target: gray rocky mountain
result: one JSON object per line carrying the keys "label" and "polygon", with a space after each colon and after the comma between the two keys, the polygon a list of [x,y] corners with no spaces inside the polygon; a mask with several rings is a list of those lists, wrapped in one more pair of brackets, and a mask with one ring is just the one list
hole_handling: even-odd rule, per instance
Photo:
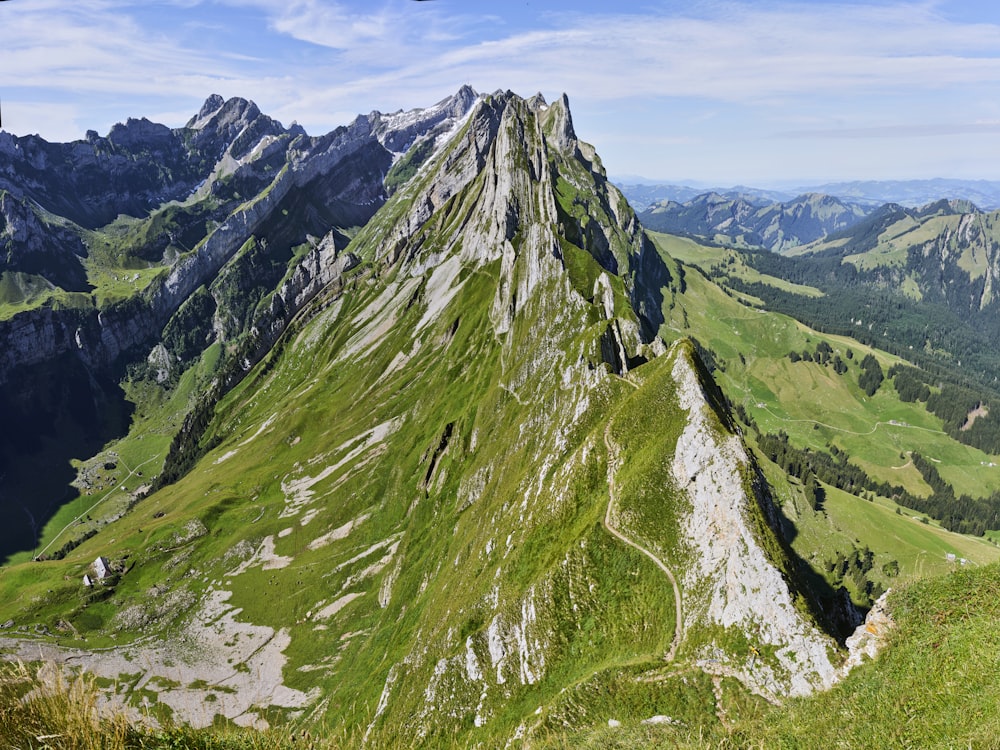
{"label": "gray rocky mountain", "polygon": [[[35,136],[0,135],[0,301],[7,311],[0,319],[0,403],[8,423],[30,433],[78,435],[74,455],[93,451],[124,429],[129,409],[117,384],[126,368],[145,368],[151,351],[159,377],[174,377],[215,341],[228,341],[248,364],[260,356],[304,303],[352,261],[341,253],[353,229],[366,223],[386,201],[394,167],[417,140],[423,159],[434,153],[437,142],[461,121],[478,97],[467,86],[431,108],[388,114],[373,112],[327,134],[312,138],[296,125],[287,129],[246,100],[211,96],[184,128],[172,129],[139,118],[114,126],[105,138],[89,132],[87,140],[53,145]],[[57,445],[20,440],[14,431],[0,439],[0,470],[10,504],[29,485],[35,498],[2,537],[2,549],[23,548],[69,492],[67,472],[49,472],[38,487],[41,467],[62,464]],[[71,401],[81,405],[74,409],[56,408]],[[96,419],[94,408],[111,417]]]}
{"label": "gray rocky mountain", "polygon": [[864,218],[870,210],[825,194],[805,194],[786,202],[772,202],[741,195],[722,195],[713,192],[700,195],[682,202],[668,200],[654,204],[640,214],[640,220],[650,229],[669,233],[724,240],[737,246],[762,247],[779,252],[812,242],[852,226]]}

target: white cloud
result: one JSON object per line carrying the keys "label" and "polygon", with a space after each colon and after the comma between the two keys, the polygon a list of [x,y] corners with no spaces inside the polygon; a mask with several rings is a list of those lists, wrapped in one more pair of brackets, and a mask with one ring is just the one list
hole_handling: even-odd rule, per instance
{"label": "white cloud", "polygon": [[[949,19],[929,2],[846,3],[702,2],[678,10],[676,4],[648,5],[622,13],[550,13],[521,27],[518,9],[497,4],[480,13],[478,3],[361,2],[308,0],[166,0],[144,5],[132,0],[35,1],[0,5],[0,92],[5,102],[47,101],[63,106],[64,117],[35,122],[28,131],[47,127],[46,137],[68,137],[66,131],[132,115],[190,113],[169,124],[183,123],[209,93],[248,97],[286,123],[296,119],[316,134],[348,121],[356,113],[428,105],[468,83],[485,92],[506,87],[523,94],[569,92],[579,124],[591,116],[613,148],[685,148],[719,137],[745,143],[749,139],[826,139],[859,140],[914,135],[944,138],[991,131],[993,126],[972,124],[1000,119],[996,92],[1000,83],[1000,24]],[[656,131],[633,136],[639,117],[659,119]],[[696,123],[694,102],[698,104],[711,122]]]}

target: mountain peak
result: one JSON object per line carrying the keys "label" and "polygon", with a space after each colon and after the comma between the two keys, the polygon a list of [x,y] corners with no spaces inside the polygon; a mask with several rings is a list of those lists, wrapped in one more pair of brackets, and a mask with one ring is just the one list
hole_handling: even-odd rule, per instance
{"label": "mountain peak", "polygon": [[456,104],[460,104],[464,110],[468,110],[478,97],[478,93],[468,84],[463,84],[456,94],[449,98]]}
{"label": "mountain peak", "polygon": [[203,121],[221,109],[225,102],[222,96],[218,94],[212,94],[207,98],[197,114],[187,123],[186,127],[196,127],[196,123]]}
{"label": "mountain peak", "polygon": [[[576,147],[577,138],[573,124],[568,97],[564,92],[560,97],[553,102],[544,112],[544,116],[546,127],[546,133],[551,142],[562,151],[569,151]],[[542,95],[538,94],[530,101],[534,101]]]}
{"label": "mountain peak", "polygon": [[187,122],[185,127],[196,130],[203,130],[214,121],[217,128],[225,129],[226,124],[239,121],[250,122],[259,116],[261,112],[255,103],[241,97],[235,97],[225,100],[218,94],[212,94],[205,102],[196,116]]}
{"label": "mountain peak", "polygon": [[115,124],[111,129],[107,139],[117,146],[129,147],[148,141],[159,141],[171,138],[171,131],[164,124],[154,123],[144,117],[139,119],[129,118],[124,124],[120,123]]}

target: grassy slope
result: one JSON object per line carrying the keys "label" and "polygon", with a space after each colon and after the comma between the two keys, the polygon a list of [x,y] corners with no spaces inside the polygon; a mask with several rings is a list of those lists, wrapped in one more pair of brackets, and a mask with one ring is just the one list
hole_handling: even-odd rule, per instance
{"label": "grassy slope", "polygon": [[[688,703],[688,713],[674,712],[672,725],[646,725],[627,717],[618,725],[582,729],[552,728],[530,745],[537,748],[597,750],[674,747],[687,748],[806,748],[853,747],[993,748],[1000,733],[1000,687],[994,677],[1000,666],[1000,603],[994,593],[1000,588],[1000,566],[994,565],[921,581],[899,590],[889,598],[895,624],[883,653],[860,667],[831,691],[776,707],[742,693],[727,680],[721,680],[713,696],[711,685],[687,695],[705,695],[705,704]],[[278,729],[264,734],[241,731],[205,733],[178,728],[164,732],[143,732],[114,720],[95,725],[93,686],[77,680],[25,704],[17,700],[33,683],[33,675],[22,669],[6,667],[0,675],[0,738],[15,746],[29,745],[38,735],[59,735],[67,746],[113,750],[187,747],[196,750],[271,750],[300,744],[322,750],[353,746],[359,738],[339,733],[316,735]],[[688,716],[701,717],[719,710],[726,721],[708,724]],[[455,738],[440,738],[439,748],[466,747],[467,743]],[[706,681],[699,672],[680,674],[690,687]],[[401,740],[380,745],[390,749],[410,746]],[[657,688],[669,695],[675,682]]]}
{"label": "grassy slope", "polygon": [[918,747],[923,748],[996,747],[1000,729],[1000,714],[996,712],[1000,691],[995,675],[1000,665],[1000,605],[995,593],[1000,584],[1000,566],[992,565],[981,569],[958,571],[950,575],[920,581],[891,595],[890,604],[896,623],[884,651],[873,661],[866,662],[832,690],[776,708],[738,694],[726,680],[720,687],[721,707],[727,719],[726,726],[706,727],[626,725],[551,738],[546,748],[593,748],[692,747],[743,748]]}
{"label": "grassy slope", "polygon": [[[843,449],[874,478],[901,485],[918,494],[930,491],[906,455],[912,450],[938,459],[941,475],[959,492],[981,497],[1000,487],[1000,473],[995,458],[955,441],[942,432],[940,421],[917,403],[900,402],[888,381],[869,399],[858,386],[859,362],[870,350],[886,370],[898,359],[843,337],[820,334],[787,317],[753,308],[728,295],[689,265],[684,298],[669,313],[664,336],[693,335],[719,357],[725,370],[713,373],[729,399],[744,406],[763,432],[785,431],[794,445],[823,451],[831,444]],[[887,586],[893,581],[880,575],[881,565],[896,558],[903,578],[948,572],[955,566],[945,554],[949,553],[980,563],[998,559],[1000,552],[987,541],[956,535],[917,521],[905,507],[896,516],[894,503],[883,498],[873,503],[832,490],[826,514],[815,514],[806,507],[798,482],[790,481],[778,470],[767,473],[797,530],[792,544],[799,554],[817,566],[853,544],[867,545],[877,553],[876,575]],[[704,268],[730,256],[726,249],[701,246],[687,239],[653,234],[660,250]],[[829,368],[812,362],[790,362],[788,351],[814,350],[820,341],[827,341],[850,367],[842,377]]]}

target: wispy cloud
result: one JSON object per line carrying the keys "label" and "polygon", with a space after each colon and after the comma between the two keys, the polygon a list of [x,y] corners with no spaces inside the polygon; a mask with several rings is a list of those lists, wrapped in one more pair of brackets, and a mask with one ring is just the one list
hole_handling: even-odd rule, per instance
{"label": "wispy cloud", "polygon": [[773,137],[780,139],[796,138],[807,139],[819,139],[920,138],[967,135],[978,135],[1000,133],[1000,122],[976,122],[972,123],[941,123],[918,125],[894,125],[858,128],[820,129],[787,131],[775,134]]}
{"label": "wispy cloud", "polygon": [[[209,92],[247,96],[284,121],[296,119],[314,133],[342,124],[357,112],[426,105],[468,83],[484,92],[507,87],[524,94],[569,92],[577,115],[598,117],[610,143],[626,143],[630,131],[645,128],[633,141],[678,147],[708,138],[698,125],[670,114],[680,105],[728,113],[711,118],[712,133],[721,138],[731,118],[731,138],[860,140],[919,136],[940,138],[993,132],[1000,110],[1000,23],[957,19],[944,14],[949,5],[926,0],[877,3],[738,1],[648,4],[619,12],[588,12],[584,1],[563,12],[535,13],[527,24],[521,6],[472,2],[413,3],[408,0],[161,0],[142,4],[135,0],[33,0],[0,4],[0,94],[49,137],[70,138],[69,128],[105,126],[130,114],[191,112]],[[65,118],[55,123],[39,102],[59,103]],[[635,118],[657,117],[657,133]],[[608,112],[622,113],[614,131]],[[136,112],[125,101],[144,106]]]}
{"label": "wispy cloud", "polygon": [[[569,91],[576,96],[605,101],[634,96],[698,97],[748,103],[786,96],[876,93],[1000,83],[1000,26],[946,21],[925,4],[903,3],[889,6],[729,4],[705,6],[700,15],[659,12],[594,16],[552,15],[549,28],[519,31],[485,41],[472,32],[490,16],[448,12],[412,3],[387,3],[359,12],[356,4],[307,0],[275,3],[270,0],[222,0],[226,6],[258,10],[275,34],[330,51],[327,56],[211,48],[182,42],[165,30],[140,26],[134,4],[120,0],[82,0],[71,5],[45,0],[33,0],[29,11],[3,13],[4,78],[7,85],[150,93],[209,79],[228,84],[250,77],[236,63],[256,59],[278,79],[294,78],[289,96],[299,98],[307,91],[322,93],[316,100],[352,99],[359,93],[413,100],[412,92],[439,91],[467,80],[479,85]],[[175,0],[192,14],[220,3]]]}

